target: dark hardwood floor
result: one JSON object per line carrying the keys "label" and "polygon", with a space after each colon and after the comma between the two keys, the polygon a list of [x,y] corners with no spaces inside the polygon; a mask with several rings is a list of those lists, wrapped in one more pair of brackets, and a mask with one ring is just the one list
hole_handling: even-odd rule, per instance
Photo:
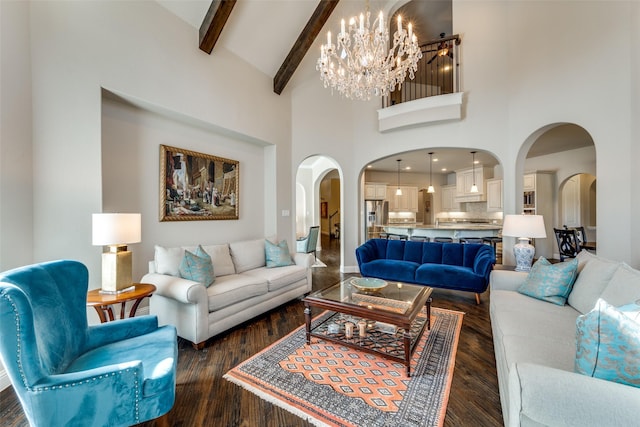
{"label": "dark hardwood floor", "polygon": [[[179,339],[179,352],[176,397],[175,405],[168,415],[168,421],[171,426],[269,426],[273,427],[298,426],[311,426],[311,424],[221,378],[227,371],[304,323],[303,306],[300,300],[295,300],[209,340],[204,350],[196,351],[185,340]],[[502,421],[489,316],[488,292],[484,294],[481,305],[475,305],[474,295],[469,293],[433,290],[433,306],[465,312],[458,348],[455,368],[444,426],[501,426]],[[322,251],[317,255],[328,267],[313,269],[313,289],[321,289],[337,282],[343,276],[339,272],[339,241],[322,235]],[[13,390],[11,386],[0,393],[0,414],[1,424],[6,427],[29,426]],[[153,426],[156,422],[149,422],[139,425],[146,427]]]}

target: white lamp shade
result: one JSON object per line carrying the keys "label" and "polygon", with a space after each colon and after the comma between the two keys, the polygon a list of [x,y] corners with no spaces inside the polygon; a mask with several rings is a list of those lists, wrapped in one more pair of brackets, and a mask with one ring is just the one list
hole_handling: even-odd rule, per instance
{"label": "white lamp shade", "polygon": [[505,215],[503,222],[503,228],[502,235],[506,236],[522,238],[547,238],[546,233],[543,216],[541,215]]}
{"label": "white lamp shade", "polygon": [[123,245],[141,242],[141,214],[137,213],[100,213],[92,215],[92,244],[98,246]]}

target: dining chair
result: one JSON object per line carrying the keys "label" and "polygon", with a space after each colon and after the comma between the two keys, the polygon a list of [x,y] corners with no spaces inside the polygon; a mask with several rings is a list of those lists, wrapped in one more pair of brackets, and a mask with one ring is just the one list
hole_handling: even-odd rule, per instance
{"label": "dining chair", "polygon": [[165,414],[172,408],[175,399],[177,352],[176,328],[172,326],[159,327],[156,316],[144,316],[129,318],[92,326],[88,325],[86,303],[88,284],[88,269],[78,261],[60,260],[31,265],[0,273],[0,357],[30,425],[51,427],[64,426],[129,426],[160,417],[156,423],[168,424]]}
{"label": "dining chair", "polygon": [[313,253],[315,258],[317,258],[316,253],[317,244],[319,233],[319,226],[312,226],[309,230],[308,234],[304,237],[297,239],[296,244],[296,251],[299,253]]}
{"label": "dining chair", "polygon": [[575,258],[579,251],[579,241],[577,235],[576,229],[562,229],[554,228],[554,233],[558,244],[560,261],[563,261],[567,258]]}

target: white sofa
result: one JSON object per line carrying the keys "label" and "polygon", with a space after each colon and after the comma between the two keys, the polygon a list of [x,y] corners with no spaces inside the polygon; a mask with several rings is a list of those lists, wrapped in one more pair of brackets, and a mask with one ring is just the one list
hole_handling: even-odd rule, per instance
{"label": "white sofa", "polygon": [[599,297],[616,307],[640,300],[640,272],[622,263],[610,261],[583,251],[579,256],[578,275],[566,305],[560,306],[521,294],[517,290],[528,274],[502,270],[493,270],[490,283],[490,311],[500,395],[505,426],[623,426],[640,425],[640,388],[595,378],[574,372],[576,349],[576,318],[592,310]]}
{"label": "white sofa", "polygon": [[186,249],[193,253],[197,247],[164,248],[156,246],[154,260],[149,262],[149,273],[142,277],[141,282],[154,284],[157,289],[150,301],[150,312],[157,316],[160,324],[170,324],[176,326],[178,336],[190,341],[197,350],[203,348],[206,340],[241,323],[309,292],[312,284],[311,267],[314,261],[313,254],[292,253],[294,265],[266,268],[265,239],[201,246],[211,256],[216,279],[208,288],[197,282],[179,277],[178,267]]}

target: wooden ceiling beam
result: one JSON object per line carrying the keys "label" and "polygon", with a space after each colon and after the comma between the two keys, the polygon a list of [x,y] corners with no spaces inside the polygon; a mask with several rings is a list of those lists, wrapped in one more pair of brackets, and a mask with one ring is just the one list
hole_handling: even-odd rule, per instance
{"label": "wooden ceiling beam", "polygon": [[336,6],[339,0],[321,0],[287,56],[274,78],[274,92],[280,95],[297,68]]}
{"label": "wooden ceiling beam", "polygon": [[236,2],[236,0],[213,0],[204,19],[199,31],[199,48],[210,55],[221,33]]}

